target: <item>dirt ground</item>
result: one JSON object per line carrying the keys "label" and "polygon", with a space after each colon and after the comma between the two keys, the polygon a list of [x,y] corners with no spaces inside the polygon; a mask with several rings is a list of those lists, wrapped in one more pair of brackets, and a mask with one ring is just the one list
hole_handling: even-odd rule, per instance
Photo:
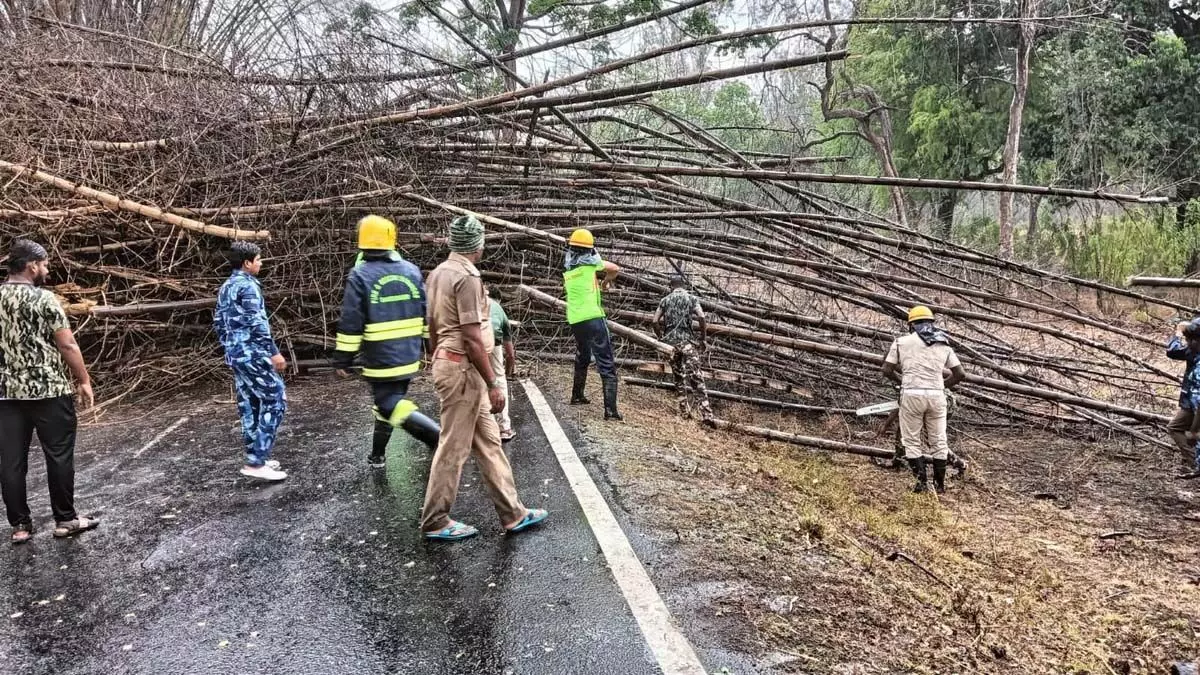
{"label": "dirt ground", "polygon": [[[951,438],[953,447],[972,460],[968,480],[952,482],[943,497],[910,494],[911,475],[877,467],[861,457],[831,455],[711,430],[675,415],[673,393],[627,386],[621,391],[625,424],[599,422],[599,405],[570,409],[638,524],[658,533],[670,561],[655,566],[658,574],[672,574],[714,589],[698,611],[760,660],[759,673],[1161,673],[1174,661],[1200,659],[1200,521],[1200,484],[1174,480],[1181,459],[1164,451],[1133,446],[1128,441],[1088,444],[1049,435],[967,430]],[[788,431],[845,439],[871,432],[877,423],[756,411],[737,404],[714,402],[718,416]],[[538,379],[553,393],[566,398],[569,372],[547,367]],[[890,447],[890,442],[858,437],[860,443]]]}

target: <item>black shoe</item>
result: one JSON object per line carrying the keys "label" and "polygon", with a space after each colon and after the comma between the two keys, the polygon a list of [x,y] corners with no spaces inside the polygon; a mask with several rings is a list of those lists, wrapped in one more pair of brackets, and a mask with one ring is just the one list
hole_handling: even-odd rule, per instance
{"label": "black shoe", "polygon": [[908,461],[914,477],[918,480],[912,491],[915,493],[925,493],[928,489],[926,463],[924,456],[913,459],[909,459]]}
{"label": "black shoe", "polygon": [[616,377],[602,378],[604,402],[604,420],[611,420],[622,421],[623,418],[618,411],[617,406],[617,394],[618,386]]}
{"label": "black shoe", "polygon": [[586,383],[587,369],[574,371],[572,388],[571,405],[583,405],[590,404],[590,400],[584,395],[584,391]]}
{"label": "black shoe", "polygon": [[947,465],[947,460],[943,459],[933,459],[934,479],[934,487],[937,494],[945,494],[945,480]]}
{"label": "black shoe", "polygon": [[401,425],[402,429],[435,451],[438,446],[440,437],[440,425],[436,422],[419,411],[413,411]]}
{"label": "black shoe", "polygon": [[386,465],[386,459],[385,455],[370,454],[368,458],[368,464],[373,468],[384,468]]}

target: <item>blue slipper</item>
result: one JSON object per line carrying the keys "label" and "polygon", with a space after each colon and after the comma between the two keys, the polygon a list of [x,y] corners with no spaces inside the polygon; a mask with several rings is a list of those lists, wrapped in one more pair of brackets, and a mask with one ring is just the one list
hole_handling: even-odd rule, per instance
{"label": "blue slipper", "polygon": [[458,522],[452,522],[449,526],[438,531],[424,533],[424,537],[429,540],[450,541],[460,541],[477,535],[478,531],[475,527]]}
{"label": "blue slipper", "polygon": [[541,509],[530,509],[522,520],[515,526],[506,530],[510,534],[519,532],[543,521],[548,517],[548,511]]}

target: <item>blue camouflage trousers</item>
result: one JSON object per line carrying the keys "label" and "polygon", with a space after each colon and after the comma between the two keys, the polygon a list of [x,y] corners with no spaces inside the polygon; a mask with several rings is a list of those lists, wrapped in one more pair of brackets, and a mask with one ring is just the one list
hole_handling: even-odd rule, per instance
{"label": "blue camouflage trousers", "polygon": [[283,380],[268,360],[264,359],[259,362],[236,363],[232,367],[234,378],[238,410],[240,414],[245,455],[245,463],[250,466],[263,466],[270,457],[276,438],[277,433],[287,408],[285,385]]}

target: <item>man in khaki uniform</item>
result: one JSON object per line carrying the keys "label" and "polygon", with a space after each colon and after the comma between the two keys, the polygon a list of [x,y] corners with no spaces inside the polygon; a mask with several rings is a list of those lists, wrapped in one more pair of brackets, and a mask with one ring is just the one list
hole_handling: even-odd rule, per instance
{"label": "man in khaki uniform", "polygon": [[[922,446],[925,440],[931,446],[934,469],[934,487],[939,494],[945,491],[944,482],[949,451],[946,429],[947,413],[946,388],[954,386],[965,377],[965,373],[944,332],[936,328],[932,311],[925,306],[915,306],[907,315],[911,332],[892,343],[882,368],[885,376],[901,385],[899,420],[902,442],[908,462],[917,481],[914,491],[919,493],[927,490],[926,462]],[[948,378],[942,374],[947,368],[952,372]]]}
{"label": "man in khaki uniform", "polygon": [[433,381],[441,403],[441,436],[432,462],[420,527],[427,539],[458,541],[478,534],[477,528],[451,520],[449,513],[455,502],[463,466],[469,455],[473,455],[487,491],[507,533],[515,533],[542,521],[549,515],[542,509],[527,509],[519,499],[510,466],[501,446],[500,430],[492,415],[506,407],[505,395],[490,364],[489,352],[495,347],[488,303],[476,264],[481,259],[484,245],[484,228],[473,215],[456,218],[450,226],[450,256],[429,275],[426,285],[428,322],[433,358]]}

